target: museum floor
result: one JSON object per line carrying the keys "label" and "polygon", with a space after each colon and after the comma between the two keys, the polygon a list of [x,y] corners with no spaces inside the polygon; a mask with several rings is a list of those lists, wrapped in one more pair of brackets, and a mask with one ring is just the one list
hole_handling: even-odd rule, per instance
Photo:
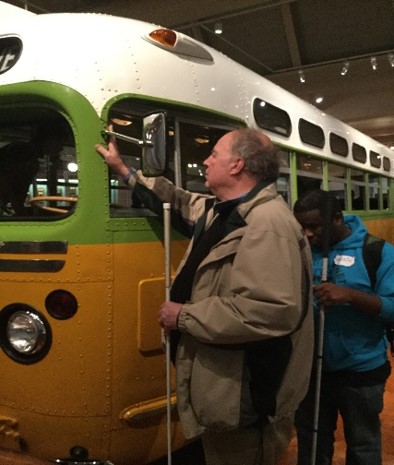
{"label": "museum floor", "polygon": [[[394,465],[394,373],[389,377],[386,388],[384,403],[384,410],[381,416],[383,441],[383,465]],[[339,423],[337,433],[333,465],[345,465],[345,445],[342,430],[342,425]],[[277,465],[296,465],[297,461],[297,442],[295,437],[293,437],[286,457]],[[394,367],[393,359],[391,359],[392,367]]]}

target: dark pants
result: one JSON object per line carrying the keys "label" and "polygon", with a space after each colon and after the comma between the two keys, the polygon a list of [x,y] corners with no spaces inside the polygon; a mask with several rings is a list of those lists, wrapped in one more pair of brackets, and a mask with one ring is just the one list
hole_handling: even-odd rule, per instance
{"label": "dark pants", "polygon": [[[350,386],[344,386],[339,383],[331,382],[327,383],[322,379],[320,400],[318,430],[317,438],[316,465],[331,465],[334,451],[334,433],[336,429],[338,414],[342,417],[346,447],[346,465],[382,465],[381,448],[381,433],[380,414],[383,409],[383,397],[385,384],[358,387]],[[298,443],[298,465],[310,465],[311,461],[313,434],[313,423],[315,403],[315,390],[313,382],[310,390],[296,413],[295,420]]]}
{"label": "dark pants", "polygon": [[258,425],[252,426],[238,430],[218,433],[209,432],[202,434],[202,441],[204,449],[206,465],[275,465],[280,459],[286,450],[290,442],[293,424],[293,418],[287,417],[272,423],[270,423],[262,427]]}

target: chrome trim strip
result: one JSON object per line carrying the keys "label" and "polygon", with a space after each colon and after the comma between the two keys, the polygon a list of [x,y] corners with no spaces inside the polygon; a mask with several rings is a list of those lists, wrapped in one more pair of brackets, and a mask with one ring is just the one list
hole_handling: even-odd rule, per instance
{"label": "chrome trim strip", "polygon": [[13,254],[67,254],[68,245],[67,241],[0,241],[0,254],[6,254],[4,253]]}
{"label": "chrome trim strip", "polygon": [[0,259],[0,272],[57,272],[61,270],[64,266],[66,260],[20,260],[4,259]]}

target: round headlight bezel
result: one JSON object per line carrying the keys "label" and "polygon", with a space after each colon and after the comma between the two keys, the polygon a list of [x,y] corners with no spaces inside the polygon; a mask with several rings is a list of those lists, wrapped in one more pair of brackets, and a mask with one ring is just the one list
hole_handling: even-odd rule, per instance
{"label": "round headlight bezel", "polygon": [[24,364],[30,364],[35,363],[43,359],[48,353],[52,343],[52,337],[50,325],[44,316],[38,311],[29,305],[18,303],[5,307],[0,313],[0,343],[1,347],[6,354],[16,362]]}

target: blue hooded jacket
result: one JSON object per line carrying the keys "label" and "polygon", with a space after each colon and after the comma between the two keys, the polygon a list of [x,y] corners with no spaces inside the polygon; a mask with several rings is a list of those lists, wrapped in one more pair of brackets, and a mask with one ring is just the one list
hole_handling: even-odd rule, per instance
{"label": "blue hooded jacket", "polygon": [[[352,233],[342,241],[330,246],[328,258],[327,280],[341,286],[352,288],[366,293],[378,295],[382,302],[381,311],[378,317],[372,317],[354,307],[350,304],[340,304],[326,307],[324,326],[323,359],[323,370],[331,372],[341,370],[361,372],[374,369],[384,364],[387,359],[388,342],[385,336],[385,327],[387,323],[394,324],[394,246],[386,242],[382,251],[382,260],[378,270],[375,289],[372,289],[367,270],[363,258],[363,243],[368,230],[357,215],[345,215],[345,224],[351,229]],[[313,284],[321,284],[323,258],[321,250],[313,249]],[[319,305],[314,302],[316,323],[319,317]]]}

